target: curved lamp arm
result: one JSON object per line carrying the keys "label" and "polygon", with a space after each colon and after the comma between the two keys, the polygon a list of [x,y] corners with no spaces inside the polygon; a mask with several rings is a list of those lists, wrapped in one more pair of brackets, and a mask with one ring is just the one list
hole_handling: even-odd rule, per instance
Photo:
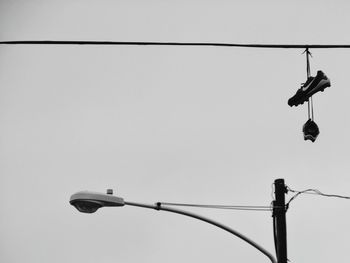
{"label": "curved lamp arm", "polygon": [[166,211],[183,215],[191,217],[208,223],[218,227],[238,237],[257,249],[265,255],[270,259],[272,263],[277,263],[274,257],[266,250],[256,243],[240,233],[231,228],[224,225],[220,223],[205,217],[189,212],[177,209],[175,209],[163,206],[159,203],[152,205],[130,202],[125,201],[125,205],[135,206],[140,207],[153,209],[158,210]]}

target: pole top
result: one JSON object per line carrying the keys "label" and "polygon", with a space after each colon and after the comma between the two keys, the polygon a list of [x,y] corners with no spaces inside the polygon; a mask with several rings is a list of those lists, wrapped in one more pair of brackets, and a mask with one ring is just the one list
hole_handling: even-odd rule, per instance
{"label": "pole top", "polygon": [[284,184],[284,179],[282,178],[278,178],[280,179],[276,179],[275,182],[274,180],[275,184]]}

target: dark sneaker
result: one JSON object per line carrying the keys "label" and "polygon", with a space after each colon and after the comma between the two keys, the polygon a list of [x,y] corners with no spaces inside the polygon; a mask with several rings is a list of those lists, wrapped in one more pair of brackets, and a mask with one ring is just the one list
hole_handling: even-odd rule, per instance
{"label": "dark sneaker", "polygon": [[315,142],[316,139],[319,134],[319,129],[316,123],[310,119],[303,125],[304,140],[312,140],[310,141]]}
{"label": "dark sneaker", "polygon": [[322,71],[318,71],[316,76],[314,77],[309,77],[306,82],[306,83],[303,84],[301,88],[297,90],[296,94],[288,100],[288,105],[292,107],[293,106],[297,106],[304,103],[306,101],[313,95],[319,91],[324,91],[324,89],[331,86],[330,81],[327,77]]}

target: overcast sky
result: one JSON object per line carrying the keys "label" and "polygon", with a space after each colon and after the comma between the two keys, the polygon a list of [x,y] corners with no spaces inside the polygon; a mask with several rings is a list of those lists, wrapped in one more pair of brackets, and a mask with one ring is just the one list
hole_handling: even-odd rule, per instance
{"label": "overcast sky", "polygon": [[[2,46],[0,52],[0,260],[7,263],[118,262],[126,263],[147,262],[270,262],[264,255],[239,239],[219,229],[194,219],[169,213],[131,207],[101,209],[94,214],[81,214],[68,203],[72,193],[82,190],[104,191],[109,187],[126,200],[153,204],[158,201],[188,203],[238,205],[270,205],[272,198],[272,182],[282,177],[290,188],[300,190],[315,188],[330,194],[350,195],[350,168],[349,71],[350,49],[312,50],[311,75],[322,69],[330,79],[332,87],[314,96],[315,120],[321,131],[315,143],[303,140],[302,127],[307,120],[307,105],[292,108],[287,105],[288,100],[306,79],[305,55],[298,49],[287,50],[207,47],[101,46]],[[206,42],[284,44],[350,44],[350,3],[343,1],[136,1],[1,0],[0,5],[0,40],[92,40]],[[344,262],[348,261],[350,201],[311,195],[301,195],[291,203],[287,213],[288,257],[292,262]],[[247,236],[274,254],[271,212],[208,210],[188,209],[228,225]]]}

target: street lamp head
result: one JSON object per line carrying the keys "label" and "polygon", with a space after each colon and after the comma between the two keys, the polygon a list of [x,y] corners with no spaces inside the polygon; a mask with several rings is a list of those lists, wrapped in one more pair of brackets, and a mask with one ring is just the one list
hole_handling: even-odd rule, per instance
{"label": "street lamp head", "polygon": [[75,201],[70,201],[71,205],[73,205],[79,211],[83,213],[92,213],[96,212],[99,208],[103,207],[103,206],[100,202],[91,200],[73,200]]}
{"label": "street lamp head", "polygon": [[70,204],[77,208],[78,211],[85,213],[92,213],[96,212],[99,208],[103,207],[112,206],[124,206],[125,204],[123,198],[118,197],[111,195],[111,190],[107,191],[108,194],[99,193],[87,191],[84,191],[78,192],[72,195],[70,199]]}

